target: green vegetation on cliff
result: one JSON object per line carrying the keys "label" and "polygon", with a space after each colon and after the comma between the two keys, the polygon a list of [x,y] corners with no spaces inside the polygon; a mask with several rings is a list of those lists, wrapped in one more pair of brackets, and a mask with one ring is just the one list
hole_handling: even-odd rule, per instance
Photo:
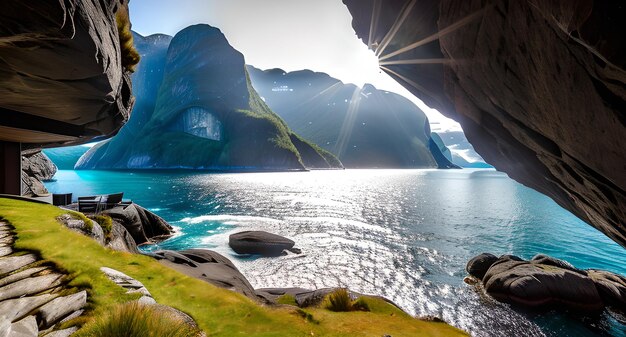
{"label": "green vegetation on cliff", "polygon": [[109,280],[99,269],[104,266],[118,270],[142,282],[160,304],[172,306],[192,316],[209,336],[380,336],[387,334],[394,336],[466,336],[463,332],[444,323],[427,322],[415,319],[380,299],[364,298],[371,312],[335,313],[323,308],[305,308],[311,319],[302,318],[298,308],[290,306],[270,307],[262,306],[237,293],[216,287],[202,281],[186,276],[166,267],[148,256],[112,251],[101,246],[91,239],[67,229],[54,219],[66,211],[53,206],[0,198],[0,217],[14,226],[17,234],[16,248],[36,252],[73,276],[70,286],[88,289],[90,308],[87,317],[81,321],[87,329],[79,330],[76,336],[83,336],[97,324],[97,317],[105,316],[121,304],[137,299],[138,295],[130,294]]}

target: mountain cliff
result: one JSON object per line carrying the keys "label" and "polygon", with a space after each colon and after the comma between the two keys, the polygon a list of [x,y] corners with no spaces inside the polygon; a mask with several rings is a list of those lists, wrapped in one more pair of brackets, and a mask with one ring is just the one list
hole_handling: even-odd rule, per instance
{"label": "mountain cliff", "polygon": [[123,169],[178,168],[229,170],[297,170],[306,168],[326,168],[341,167],[340,162],[330,154],[312,145],[292,132],[281,118],[272,112],[259,97],[250,84],[242,55],[230,45],[219,29],[206,25],[195,25],[186,28],[174,36],[156,35],[145,37],[135,34],[136,47],[142,58],[133,77],[137,102],[131,119],[116,137],[96,145],[81,157],[76,165],[76,169]]}
{"label": "mountain cliff", "polygon": [[352,84],[345,84],[329,75],[308,70],[286,72],[280,69],[261,70],[249,65],[248,70],[252,84],[272,110],[279,114],[291,128],[301,135],[336,155],[347,168],[445,168],[456,167],[447,158],[439,153],[439,148],[433,148],[431,154],[429,122],[426,116],[418,107],[404,97],[387,91],[379,90],[367,83],[362,89]]}

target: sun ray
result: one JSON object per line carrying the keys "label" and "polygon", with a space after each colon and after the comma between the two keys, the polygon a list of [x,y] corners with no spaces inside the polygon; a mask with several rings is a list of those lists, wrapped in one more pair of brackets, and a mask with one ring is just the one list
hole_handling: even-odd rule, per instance
{"label": "sun ray", "polygon": [[413,64],[445,64],[453,62],[456,62],[452,60],[444,58],[435,58],[431,59],[417,59],[403,60],[385,61],[381,61],[379,62],[380,66],[392,65]]}
{"label": "sun ray", "polygon": [[426,89],[422,86],[408,78],[384,66],[379,67],[386,72],[394,75],[411,85],[417,89],[425,93],[431,97],[436,98],[434,97],[438,97],[432,93],[432,92]]}
{"label": "sun ray", "polygon": [[441,37],[453,32],[467,24],[481,17],[485,9],[481,9],[459,20],[453,24],[436,33],[409,45],[383,56],[379,58],[380,62],[390,58],[414,49],[423,45],[431,42],[440,38]]}
{"label": "sun ray", "polygon": [[394,37],[408,16],[411,10],[414,6],[417,0],[412,0],[408,5],[403,8],[400,14],[390,29],[380,43],[375,52],[376,56],[380,56]]}
{"label": "sun ray", "polygon": [[372,49],[373,40],[373,36],[377,29],[378,25],[378,21],[380,13],[381,4],[381,0],[374,0],[374,2],[372,10],[372,14],[371,18],[369,35],[368,42],[368,49]]}
{"label": "sun ray", "polygon": [[345,152],[347,146],[351,136],[356,118],[357,113],[361,98],[361,88],[355,87],[354,91],[349,104],[348,109],[339,133],[335,147],[335,152],[340,159]]}

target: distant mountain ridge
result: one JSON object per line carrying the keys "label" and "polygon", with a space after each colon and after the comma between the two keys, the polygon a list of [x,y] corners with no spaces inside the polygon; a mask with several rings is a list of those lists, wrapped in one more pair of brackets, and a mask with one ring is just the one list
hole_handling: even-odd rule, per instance
{"label": "distant mountain ridge", "polygon": [[336,155],[346,167],[357,168],[449,168],[457,167],[441,154],[438,146],[431,146],[430,128],[427,117],[420,109],[407,99],[394,93],[377,89],[371,85],[367,84],[360,88],[352,84],[346,84],[324,73],[318,73],[308,70],[286,72],[280,69],[261,70],[249,65],[247,67],[252,84],[272,110],[282,117],[294,131]]}
{"label": "distant mountain ridge", "polygon": [[312,144],[290,130],[286,123],[263,102],[249,82],[243,55],[231,46],[219,29],[206,25],[194,25],[184,29],[172,37],[160,34],[144,37],[138,34],[134,35],[136,48],[143,58],[133,76],[134,93],[137,99],[130,121],[114,138],[96,145],[83,155],[76,164],[75,169],[125,169],[180,168],[219,170],[299,170],[307,168],[342,168],[340,161],[330,153]]}

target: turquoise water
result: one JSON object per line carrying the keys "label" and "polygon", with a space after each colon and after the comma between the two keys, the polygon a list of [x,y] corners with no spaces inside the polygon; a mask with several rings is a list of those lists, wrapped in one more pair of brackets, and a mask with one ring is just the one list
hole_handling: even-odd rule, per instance
{"label": "turquoise water", "polygon": [[[60,171],[47,186],[53,192],[73,192],[75,196],[124,191],[125,197],[154,211],[179,229],[177,236],[145,250],[165,249],[210,248],[230,257],[255,287],[299,287],[312,288],[347,286],[356,291],[386,296],[413,315],[434,314],[476,336],[626,336],[625,328],[614,320],[615,314],[606,312],[596,317],[579,317],[564,313],[524,313],[482,297],[462,282],[466,262],[478,253],[513,254],[526,258],[542,253],[567,260],[578,268],[600,268],[626,275],[626,250],[555,204],[548,198],[511,180],[504,174],[490,170],[346,170],[291,173],[250,173],[226,174],[154,172]],[[290,255],[278,258],[240,258],[228,248],[227,242],[230,232],[251,229],[265,230],[293,238],[303,251],[303,255]]]}

